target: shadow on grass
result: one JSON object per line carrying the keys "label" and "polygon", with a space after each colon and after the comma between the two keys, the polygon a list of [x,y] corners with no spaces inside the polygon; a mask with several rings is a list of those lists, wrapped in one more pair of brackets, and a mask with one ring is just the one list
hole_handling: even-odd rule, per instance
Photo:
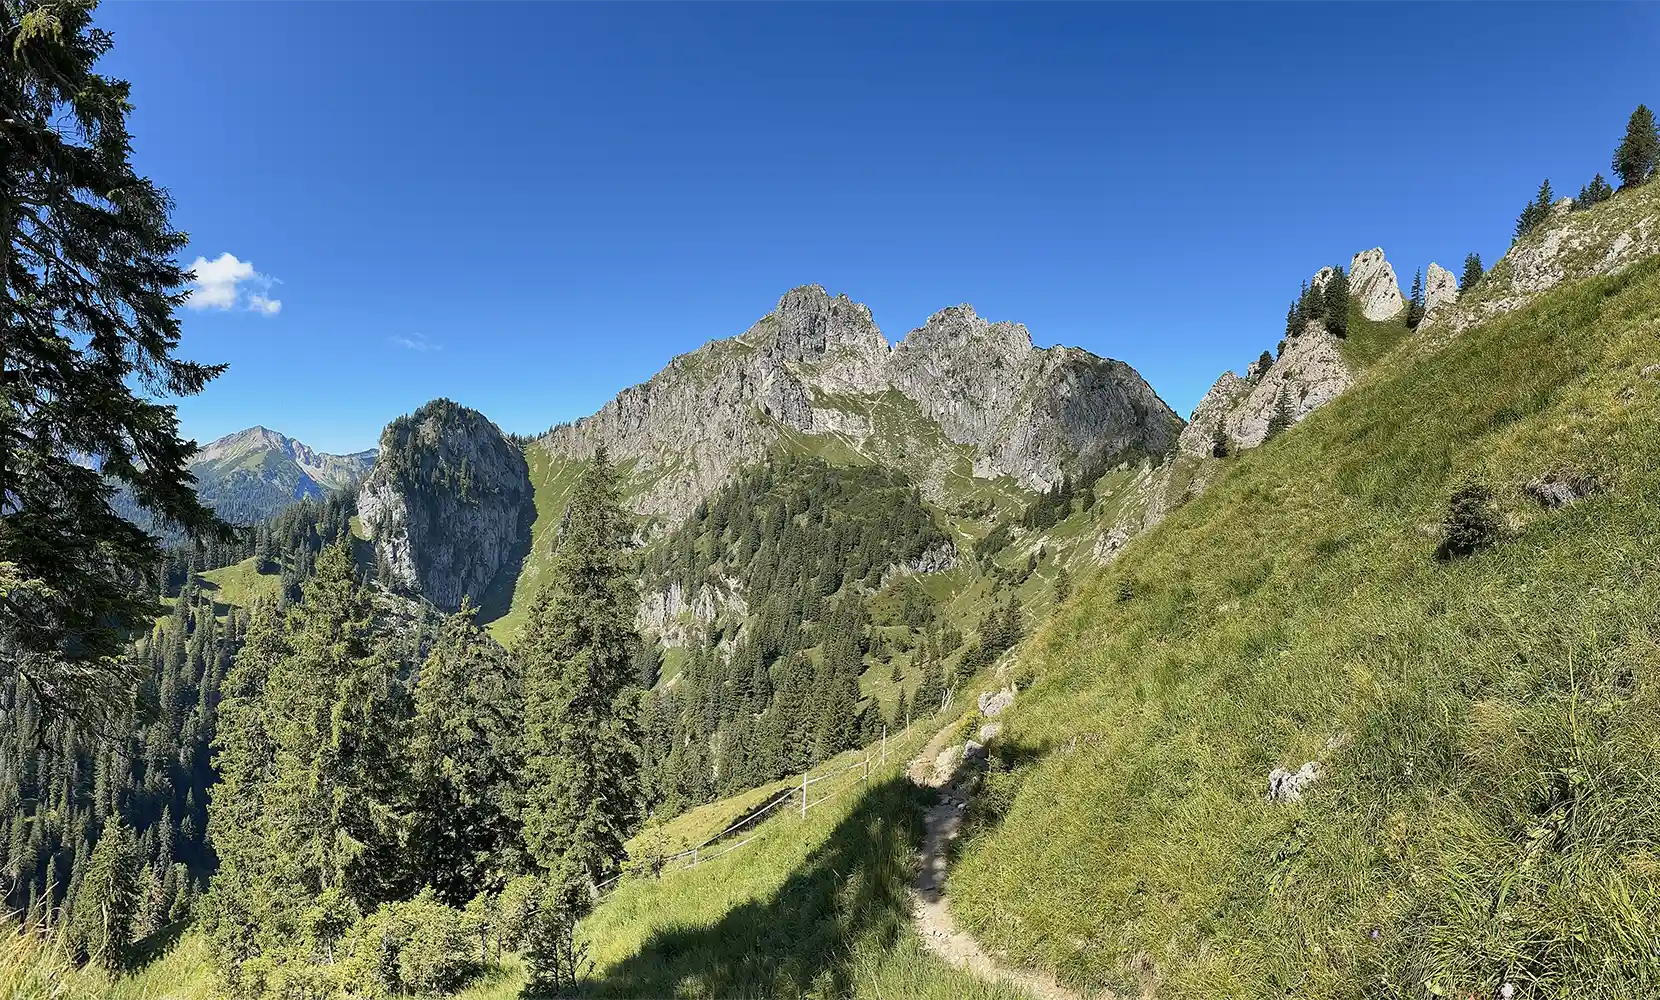
{"label": "shadow on grass", "polygon": [[190,925],[187,921],[177,921],[162,928],[133,944],[122,962],[120,971],[129,974],[137,973],[164,956],[173,949]]}
{"label": "shadow on grass", "polygon": [[933,801],[934,791],[917,787],[901,775],[874,786],[768,900],[739,905],[711,926],[663,930],[648,940],[638,953],[609,970],[603,978],[586,984],[581,995],[596,997],[840,997],[853,995],[856,957],[893,948],[909,920],[908,890],[922,836],[924,810]]}

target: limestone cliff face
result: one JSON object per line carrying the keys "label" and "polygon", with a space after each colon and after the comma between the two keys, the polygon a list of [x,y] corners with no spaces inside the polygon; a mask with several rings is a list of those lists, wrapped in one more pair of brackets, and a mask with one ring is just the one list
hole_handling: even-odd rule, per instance
{"label": "limestone cliff face", "polygon": [[1319,322],[1310,322],[1301,335],[1289,339],[1284,350],[1269,369],[1254,381],[1248,393],[1230,409],[1223,419],[1223,426],[1237,446],[1248,448],[1261,444],[1266,438],[1269,424],[1283,400],[1293,424],[1338,396],[1352,384],[1353,378],[1338,349],[1336,341]]}
{"label": "limestone cliff face", "polygon": [[1251,367],[1250,378],[1242,379],[1231,371],[1224,372],[1197,405],[1179,438],[1181,452],[1198,457],[1213,456],[1215,447],[1217,430],[1249,389],[1258,373],[1254,362]]}
{"label": "limestone cliff face", "polygon": [[1370,320],[1385,320],[1399,313],[1405,304],[1396,276],[1382,249],[1374,248],[1354,255],[1351,261],[1349,276],[1351,296],[1355,299],[1363,316]]}
{"label": "limestone cliff face", "polygon": [[1426,270],[1424,322],[1432,322],[1438,313],[1456,304],[1459,294],[1457,279],[1452,273],[1435,262],[1431,262]]}
{"label": "limestone cliff face", "polygon": [[943,310],[891,349],[866,307],[812,285],[786,292],[776,308],[736,339],[717,341],[675,359],[648,382],[628,389],[594,415],[553,429],[538,442],[556,455],[585,460],[602,443],[616,462],[632,462],[636,510],[671,523],[679,521],[741,466],[754,461],[787,434],[868,433],[868,422],[851,408],[821,405],[827,397],[869,398],[896,391],[909,399],[953,443],[973,449],[976,476],[1009,475],[1037,488],[1052,484],[1071,464],[1132,450],[1160,453],[1171,446],[1181,422],[1131,368],[1075,348],[1037,349],[1022,325],[987,322],[966,305]]}
{"label": "limestone cliff face", "polygon": [[976,475],[1009,475],[1035,488],[1048,488],[1073,461],[1091,462],[1131,451],[1160,455],[1173,445],[1181,424],[1147,384],[1130,366],[1069,347],[1035,348],[1024,325],[986,322],[967,305],[939,311],[894,348],[890,365],[893,386],[919,404],[953,442],[973,447],[979,455]]}
{"label": "limestone cliff face", "polygon": [[522,451],[480,413],[440,398],[393,422],[383,432],[375,465],[361,487],[358,499],[359,520],[374,544],[379,564],[392,579],[382,581],[421,595],[441,609],[455,610],[466,595],[477,605],[502,573],[516,574],[534,512],[528,469]]}

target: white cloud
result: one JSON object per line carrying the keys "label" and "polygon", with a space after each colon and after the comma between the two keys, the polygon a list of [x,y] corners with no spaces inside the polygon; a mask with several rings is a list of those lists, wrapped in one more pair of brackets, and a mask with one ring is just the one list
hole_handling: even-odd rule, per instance
{"label": "white cloud", "polygon": [[190,309],[227,311],[238,307],[267,316],[275,316],[281,311],[281,301],[270,297],[268,293],[277,280],[256,272],[251,262],[241,260],[226,251],[213,260],[198,256],[188,270],[194,280],[186,304]]}
{"label": "white cloud", "polygon": [[406,349],[423,353],[443,350],[443,345],[419,333],[412,333],[405,335],[394,335],[388,338],[390,343]]}

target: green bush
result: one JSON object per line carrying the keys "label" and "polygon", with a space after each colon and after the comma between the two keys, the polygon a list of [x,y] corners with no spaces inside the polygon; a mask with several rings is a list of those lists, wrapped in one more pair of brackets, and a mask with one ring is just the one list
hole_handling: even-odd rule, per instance
{"label": "green bush", "polygon": [[411,900],[381,904],[353,929],[351,955],[345,972],[350,992],[366,997],[437,996],[451,991],[477,967],[462,913],[439,902],[430,887]]}
{"label": "green bush", "polygon": [[1437,557],[1444,560],[1468,556],[1492,546],[1502,538],[1504,529],[1492,491],[1479,483],[1467,483],[1456,490],[1450,498],[1442,542],[1437,550]]}

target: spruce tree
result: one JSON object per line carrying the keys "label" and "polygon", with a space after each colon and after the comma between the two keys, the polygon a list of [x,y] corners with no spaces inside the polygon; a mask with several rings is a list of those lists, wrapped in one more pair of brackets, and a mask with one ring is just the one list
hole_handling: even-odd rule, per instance
{"label": "spruce tree", "polygon": [[1324,288],[1322,314],[1327,331],[1338,337],[1346,337],[1348,330],[1348,319],[1350,288],[1348,276],[1341,266],[1337,266]]}
{"label": "spruce tree", "polygon": [[1612,170],[1621,180],[1622,189],[1638,186],[1651,177],[1660,163],[1660,135],[1653,112],[1644,104],[1640,104],[1630,117],[1625,135],[1613,155]]}
{"label": "spruce tree", "polygon": [[125,961],[141,906],[140,876],[130,831],[118,820],[106,825],[91,855],[72,904],[67,931],[72,948],[81,956],[110,968],[119,968]]}
{"label": "spruce tree", "polygon": [[174,260],[188,240],[169,224],[170,200],[158,186],[136,174],[130,162],[128,83],[93,72],[93,64],[112,47],[111,36],[91,24],[91,4],[20,2],[0,3],[0,105],[5,109],[0,141],[0,224],[5,250],[0,275],[0,469],[0,640],[17,650],[9,658],[48,713],[106,717],[129,696],[138,679],[136,659],[117,656],[127,636],[157,615],[153,587],[132,587],[129,573],[150,571],[162,556],[154,538],[115,512],[111,502],[120,486],[161,522],[195,536],[230,539],[230,529],[199,501],[187,465],[197,448],[179,435],[175,409],[149,396],[194,396],[224,369],[175,358],[180,328],[174,311],[185,301],[188,276]]}
{"label": "spruce tree", "polygon": [[1257,360],[1256,369],[1256,377],[1259,379],[1265,375],[1272,366],[1274,362],[1274,354],[1265,350],[1261,354]]}
{"label": "spruce tree", "polygon": [[1424,298],[1422,273],[1421,269],[1415,272],[1408,304],[1406,320],[1409,328],[1415,328],[1422,320],[1424,313]]}
{"label": "spruce tree", "polygon": [[1523,211],[1517,222],[1514,237],[1519,239],[1528,235],[1549,216],[1554,197],[1548,177],[1542,183],[1535,198]]}
{"label": "spruce tree", "polygon": [[1267,425],[1264,441],[1271,440],[1288,430],[1295,423],[1295,417],[1290,399],[1287,393],[1282,389],[1277,397],[1275,409]]}
{"label": "spruce tree", "polygon": [[444,903],[460,908],[482,890],[498,890],[516,873],[519,848],[515,784],[520,767],[522,693],[516,661],[501,651],[473,620],[477,610],[464,599],[462,608],[449,617],[419,673],[410,752],[413,798],[410,844],[421,882],[432,887]]}
{"label": "spruce tree", "polygon": [[1605,201],[1613,195],[1613,189],[1599,172],[1589,184],[1582,186],[1581,191],[1575,201],[1574,207],[1576,211],[1588,209],[1601,202]]}
{"label": "spruce tree", "polygon": [[625,856],[624,845],[636,820],[639,750],[636,713],[637,691],[631,686],[630,654],[637,639],[633,624],[637,598],[621,557],[632,531],[619,502],[616,477],[602,447],[582,473],[573,492],[551,582],[538,594],[519,644],[526,694],[524,835],[533,859],[543,873],[545,888],[532,939],[532,969],[537,986],[561,989],[574,984],[580,957],[573,946],[575,923],[591,909],[593,887],[614,873]]}
{"label": "spruce tree", "polygon": [[1484,270],[1480,256],[1476,252],[1467,255],[1464,265],[1463,273],[1460,280],[1459,289],[1460,296],[1467,293],[1480,281],[1484,274]]}

